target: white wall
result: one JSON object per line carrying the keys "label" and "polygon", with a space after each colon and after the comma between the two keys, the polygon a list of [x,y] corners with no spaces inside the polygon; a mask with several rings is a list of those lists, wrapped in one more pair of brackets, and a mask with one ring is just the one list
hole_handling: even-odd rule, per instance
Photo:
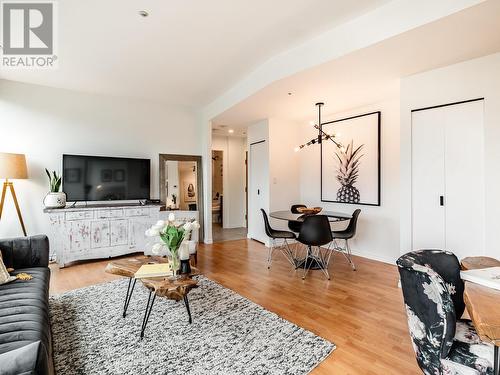
{"label": "white wall", "polygon": [[[500,54],[491,55],[404,78],[401,82],[401,254],[411,250],[411,110],[421,108],[484,97],[484,139],[485,203],[478,201],[478,205],[485,204],[484,230],[485,246],[484,254],[495,257],[499,256],[498,245],[500,241],[500,218],[498,214],[500,210],[500,171],[500,149],[499,145],[500,135]],[[467,139],[464,139],[464,152],[475,152],[467,146]],[[479,249],[470,249],[470,255],[481,255]],[[474,190],[463,199],[475,199]],[[473,232],[471,236],[482,235]]]}
{"label": "white wall", "polygon": [[212,139],[212,149],[223,151],[223,228],[236,228],[245,226],[246,201],[245,194],[245,163],[246,139],[241,137],[219,136],[214,135]]}
{"label": "white wall", "polygon": [[[43,199],[48,190],[48,184],[44,169],[62,171],[62,153],[151,158],[152,179],[151,188],[152,197],[159,197],[158,168],[158,153],[199,155],[201,151],[201,138],[197,129],[196,119],[193,113],[186,109],[139,101],[86,94],[63,90],[0,80],[0,152],[26,153],[28,165],[29,180],[15,180],[15,186],[27,229],[28,234],[48,233],[48,219],[43,213]],[[12,202],[9,196],[0,224],[0,237],[18,236],[22,234]]]}
{"label": "white wall", "polygon": [[[249,174],[248,187],[248,196],[249,200],[248,205],[248,238],[259,238],[258,233],[262,233],[264,227],[259,210],[262,208],[268,213],[270,208],[270,183],[261,188],[262,203],[261,207],[257,207],[258,205],[252,201],[252,192],[256,190],[257,188],[252,178],[252,171],[254,167],[252,158],[251,144],[257,142],[264,141],[267,147],[265,152],[269,156],[269,121],[266,119],[251,125],[247,127],[247,139],[248,161]],[[261,169],[265,174],[270,175],[270,167],[269,163],[263,163],[264,164],[255,167]],[[259,228],[254,227],[254,223],[258,223]],[[267,241],[265,246],[269,246],[269,241]],[[259,218],[254,221],[252,217]]]}
{"label": "white wall", "polygon": [[[269,132],[270,200],[270,204],[269,211],[289,210],[292,204],[300,203],[300,180],[299,155],[293,150],[297,145],[301,143],[298,131],[298,124],[291,121],[275,118],[268,119],[269,128]],[[271,222],[274,228],[288,230],[287,221],[272,219]]]}
{"label": "white wall", "polygon": [[[375,111],[381,111],[381,206],[368,206],[337,203],[321,202],[320,193],[320,149],[318,145],[312,145],[298,152],[300,156],[300,174],[301,202],[309,206],[319,206],[326,210],[332,210],[351,214],[357,207],[362,210],[359,218],[357,235],[350,243],[353,252],[358,255],[387,262],[393,263],[400,254],[399,249],[399,120],[399,98],[396,94],[394,97],[369,106],[361,107],[341,113],[324,116],[324,121],[332,120]],[[305,122],[299,126],[302,137],[301,144],[317,136],[317,131]],[[346,224],[337,224],[336,228],[343,228]]]}

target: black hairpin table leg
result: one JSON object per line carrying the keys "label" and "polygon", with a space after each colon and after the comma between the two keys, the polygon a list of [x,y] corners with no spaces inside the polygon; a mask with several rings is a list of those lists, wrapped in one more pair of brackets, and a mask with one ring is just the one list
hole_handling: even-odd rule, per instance
{"label": "black hairpin table leg", "polygon": [[[124,319],[126,317],[126,313],[131,299],[134,288],[135,288],[136,280],[135,278],[131,278],[129,278],[129,282],[126,297],[123,312],[123,317]],[[132,280],[132,279],[133,279],[133,283]]]}
{"label": "black hairpin table leg", "polygon": [[[144,336],[144,332],[148,323],[156,296],[156,294],[151,291],[150,291],[146,308],[145,312],[141,329],[140,338],[142,339]],[[151,300],[151,296],[152,292],[154,294],[152,299]]]}
{"label": "black hairpin table leg", "polygon": [[495,375],[499,375],[499,354],[499,347],[495,345],[494,348],[494,370],[493,374]]}
{"label": "black hairpin table leg", "polygon": [[190,310],[189,303],[187,295],[183,295],[185,296],[183,297],[186,308],[188,313],[189,319],[189,324],[193,323],[192,322],[192,318]]}

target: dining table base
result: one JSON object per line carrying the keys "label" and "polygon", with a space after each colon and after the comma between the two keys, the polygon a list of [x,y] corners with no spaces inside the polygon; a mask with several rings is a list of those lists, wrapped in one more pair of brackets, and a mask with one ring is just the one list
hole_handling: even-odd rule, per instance
{"label": "dining table base", "polygon": [[307,268],[311,270],[317,270],[322,268],[320,264],[321,261],[320,258],[315,256],[309,255],[309,256],[300,260],[296,260],[296,268]]}

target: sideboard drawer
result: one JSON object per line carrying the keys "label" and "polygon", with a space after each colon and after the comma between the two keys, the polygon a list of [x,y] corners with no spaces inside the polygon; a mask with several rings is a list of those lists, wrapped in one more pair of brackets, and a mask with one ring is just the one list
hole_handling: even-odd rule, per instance
{"label": "sideboard drawer", "polygon": [[150,213],[149,208],[127,208],[129,209],[124,209],[124,213],[126,217],[143,216],[149,216]]}
{"label": "sideboard drawer", "polygon": [[65,218],[67,221],[74,220],[78,220],[93,219],[94,217],[94,212],[92,211],[75,211],[73,212],[69,212],[65,213]]}
{"label": "sideboard drawer", "polygon": [[111,210],[110,211],[110,218],[118,218],[123,217],[123,210],[121,209],[113,209]]}
{"label": "sideboard drawer", "polygon": [[97,219],[114,218],[118,218],[123,217],[123,210],[121,209],[112,209],[108,210],[100,210],[96,211],[96,217]]}

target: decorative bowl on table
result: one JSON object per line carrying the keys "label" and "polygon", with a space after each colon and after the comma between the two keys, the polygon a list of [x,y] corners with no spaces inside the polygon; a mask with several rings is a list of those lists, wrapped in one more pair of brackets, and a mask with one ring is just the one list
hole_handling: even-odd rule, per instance
{"label": "decorative bowl on table", "polygon": [[301,208],[297,208],[297,211],[302,214],[307,215],[315,215],[321,212],[323,208],[319,207],[309,207],[311,208],[305,207],[299,207]]}

